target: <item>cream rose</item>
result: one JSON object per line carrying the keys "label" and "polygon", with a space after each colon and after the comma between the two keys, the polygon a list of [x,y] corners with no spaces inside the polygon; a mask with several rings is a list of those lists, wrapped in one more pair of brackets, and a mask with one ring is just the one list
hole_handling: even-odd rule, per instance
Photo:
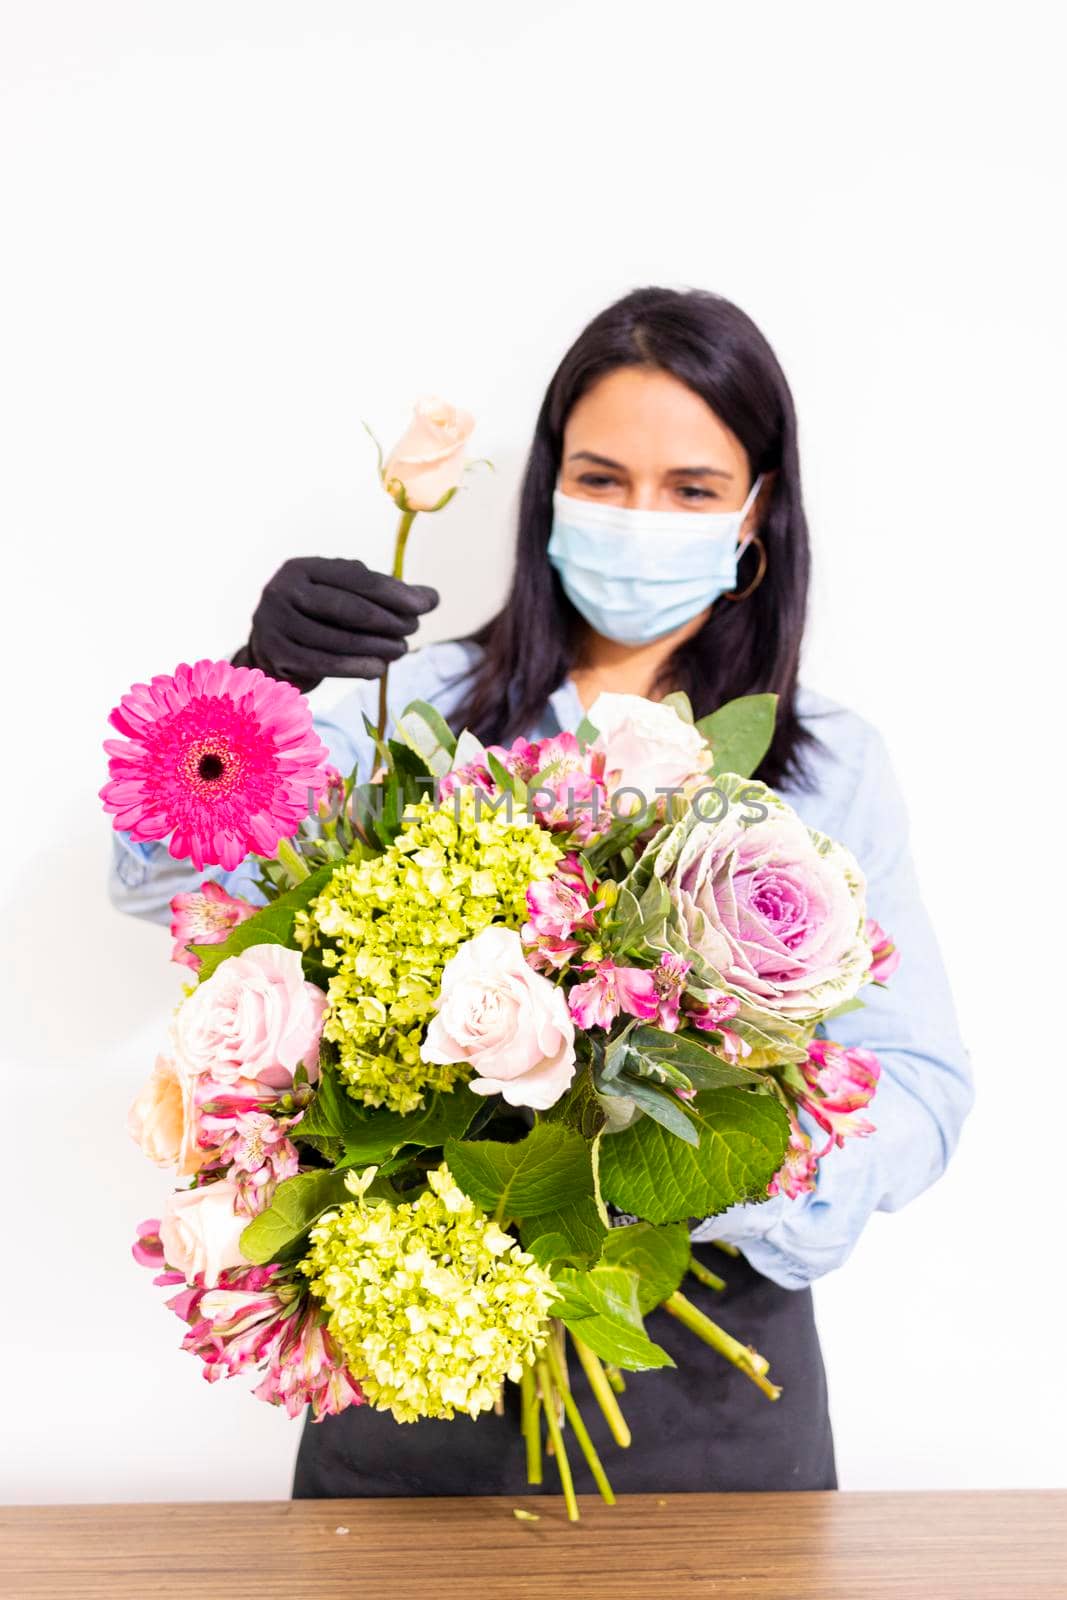
{"label": "cream rose", "polygon": [[621,789],[637,790],[642,798],[630,794],[615,809],[620,814],[641,809],[641,804],[656,804],[658,790],[684,789],[709,770],[713,758],[710,746],[696,728],[682,719],[670,706],[631,694],[601,693],[587,713],[598,735],[591,749],[604,757],[604,777],[609,796]]}
{"label": "cream rose", "polygon": [[460,485],[465,467],[465,445],[474,427],[474,417],[435,396],[424,396],[417,401],[412,422],[385,462],[382,475],[386,489],[397,499],[399,490],[408,509],[415,511],[432,511],[446,495]]}
{"label": "cream rose", "polygon": [[247,1216],[237,1214],[234,1203],[238,1196],[237,1184],[228,1178],[201,1187],[173,1193],[167,1199],[159,1231],[166,1265],[183,1273],[188,1283],[192,1282],[198,1272],[203,1272],[204,1287],[214,1287],[223,1269],[250,1264],[239,1249],[239,1239],[249,1220]]}
{"label": "cream rose", "polygon": [[422,1049],[423,1060],[434,1063],[469,1062],[478,1075],[469,1085],[478,1094],[501,1094],[510,1105],[546,1109],[555,1103],[571,1083],[575,1070],[574,1027],[563,992],[527,964],[517,932],[492,925],[461,946],[443,970],[437,1013],[430,1023]]}
{"label": "cream rose", "polygon": [[197,1125],[194,1100],[194,1081],[179,1071],[173,1060],[161,1055],[157,1059],[149,1079],[131,1106],[127,1118],[127,1130],[149,1160],[162,1167],[176,1166],[178,1178],[192,1177],[215,1152],[200,1149],[196,1143]]}
{"label": "cream rose", "polygon": [[291,1087],[296,1066],[303,1063],[312,1082],[318,1077],[318,1051],[326,1000],[324,992],[304,979],[299,952],[274,944],[258,944],[226,960],[179,1008],[172,1031],[178,1068],[192,1076],[206,1073],[227,1086],[242,1077],[256,1079],[262,1085],[282,1091]]}

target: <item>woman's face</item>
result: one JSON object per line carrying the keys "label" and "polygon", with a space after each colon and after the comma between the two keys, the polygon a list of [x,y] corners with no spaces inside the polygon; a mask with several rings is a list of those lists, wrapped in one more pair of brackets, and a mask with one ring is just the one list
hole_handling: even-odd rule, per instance
{"label": "woman's face", "polygon": [[[694,512],[740,509],[751,486],[749,465],[742,444],[698,395],[670,374],[658,369],[623,367],[600,379],[574,406],[566,422],[558,487],[568,496],[641,510]],[[757,505],[752,507],[742,537],[747,537]]]}

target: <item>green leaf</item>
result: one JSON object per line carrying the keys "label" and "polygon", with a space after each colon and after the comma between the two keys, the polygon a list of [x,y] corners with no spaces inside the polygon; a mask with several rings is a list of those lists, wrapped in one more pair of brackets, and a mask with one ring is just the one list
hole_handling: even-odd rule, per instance
{"label": "green leaf", "polygon": [[769,749],[774,733],[778,697],[774,694],[760,694],[743,697],[729,702],[697,723],[696,727],[711,744],[714,756],[712,774],[730,773],[747,778],[755,772]]}
{"label": "green leaf", "polygon": [[403,711],[396,727],[396,735],[419,756],[433,776],[442,777],[451,767],[456,747],[456,740],[441,714],[427,702],[416,699]]}
{"label": "green leaf", "polygon": [[644,1316],[668,1298],[680,1285],[689,1265],[690,1245],[688,1230],[684,1222],[658,1227],[642,1220],[634,1224],[614,1227],[604,1241],[601,1256],[602,1264],[625,1267],[638,1275],[638,1304]]}
{"label": "green leaf", "polygon": [[604,928],[604,941],[618,955],[647,953],[647,948],[656,943],[671,910],[669,891],[659,878],[652,878],[639,899],[625,883],[620,886],[616,903]]}
{"label": "green leaf", "polygon": [[434,1094],[421,1110],[406,1114],[385,1110],[374,1111],[355,1121],[348,1121],[343,1131],[345,1163],[360,1166],[374,1164],[406,1146],[425,1148],[441,1146],[465,1133],[484,1101],[465,1086],[459,1086],[450,1092]]}
{"label": "green leaf", "polygon": [[663,697],[661,703],[671,708],[680,719],[690,725],[694,724],[694,716],[692,706],[688,696],[682,691],[675,691]]}
{"label": "green leaf", "polygon": [[527,1218],[545,1213],[593,1194],[593,1182],[589,1142],[578,1133],[560,1123],[540,1123],[523,1139],[512,1144],[486,1140],[460,1141],[451,1138],[445,1146],[445,1159],[460,1188],[487,1211],[495,1211],[501,1217]]}
{"label": "green leaf", "polygon": [[594,1085],[590,1068],[587,1064],[579,1072],[568,1091],[550,1108],[542,1114],[542,1121],[548,1123],[561,1123],[575,1130],[587,1139],[592,1139],[605,1123],[605,1113]]}
{"label": "green leaf", "polygon": [[565,1268],[554,1273],[554,1279],[564,1298],[551,1309],[567,1327],[603,1359],[630,1370],[645,1370],[675,1365],[671,1356],[648,1338],[642,1323],[639,1296],[639,1278],[636,1272],[617,1265],[598,1265],[585,1273]]}
{"label": "green leaf", "polygon": [[716,1215],[736,1202],[765,1200],[767,1184],[782,1164],[790,1128],[785,1110],[774,1097],[733,1087],[700,1092],[687,1108],[700,1133],[700,1146],[696,1150],[646,1116],[622,1132],[601,1138],[599,1173],[602,1195],[619,1208],[658,1224]]}
{"label": "green leaf", "polygon": [[353,1198],[344,1185],[345,1169],[324,1170],[299,1174],[280,1183],[275,1191],[271,1205],[252,1220],[240,1235],[239,1246],[245,1257],[257,1265],[266,1264],[309,1229],[318,1217],[333,1206]]}
{"label": "green leaf", "polygon": [[613,1093],[630,1098],[643,1111],[674,1136],[693,1146],[699,1145],[699,1133],[683,1105],[672,1090],[659,1088],[639,1078],[623,1072],[613,1086]]}
{"label": "green leaf", "polygon": [[641,1025],[629,1035],[626,1070],[664,1082],[676,1082],[679,1074],[695,1089],[711,1089],[733,1085],[757,1086],[761,1081],[758,1075],[741,1066],[732,1064],[714,1055],[708,1047],[688,1034],[681,1032],[674,1033],[651,1025]]}
{"label": "green leaf", "polygon": [[570,1204],[523,1221],[521,1231],[522,1244],[543,1267],[558,1261],[567,1261],[581,1268],[587,1267],[597,1260],[607,1233],[600,1220],[594,1199],[585,1197]]}
{"label": "green leaf", "polygon": [[319,869],[250,918],[231,929],[225,941],[215,944],[192,944],[189,948],[200,957],[199,982],[205,982],[225,959],[257,944],[272,943],[290,947],[294,945],[293,930],[295,917],[325,885],[336,869],[336,863],[329,863]]}
{"label": "green leaf", "polygon": [[598,737],[599,731],[587,716],[583,716],[575,732],[576,739],[582,751]]}

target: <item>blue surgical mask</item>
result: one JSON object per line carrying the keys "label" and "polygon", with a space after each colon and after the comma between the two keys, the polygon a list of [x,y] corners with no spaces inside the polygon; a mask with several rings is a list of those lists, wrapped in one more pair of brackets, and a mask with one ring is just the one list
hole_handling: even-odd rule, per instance
{"label": "blue surgical mask", "polygon": [[619,643],[635,645],[652,641],[683,625],[736,586],[740,529],[763,479],[758,475],[743,505],[739,510],[707,512],[666,512],[635,510],[571,497],[556,489],[554,496],[554,521],[547,552],[569,600],[596,632]]}

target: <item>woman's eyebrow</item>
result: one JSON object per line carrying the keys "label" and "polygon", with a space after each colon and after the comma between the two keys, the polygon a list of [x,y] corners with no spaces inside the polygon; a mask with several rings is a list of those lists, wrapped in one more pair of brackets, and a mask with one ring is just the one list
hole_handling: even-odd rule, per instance
{"label": "woman's eyebrow", "polygon": [[585,450],[572,452],[568,459],[571,461],[584,460],[619,471],[627,470],[622,464],[601,455]]}
{"label": "woman's eyebrow", "polygon": [[702,477],[713,476],[728,479],[733,479],[733,474],[726,470],[705,466],[693,466],[691,467],[679,467],[670,469],[671,473],[688,477]]}

